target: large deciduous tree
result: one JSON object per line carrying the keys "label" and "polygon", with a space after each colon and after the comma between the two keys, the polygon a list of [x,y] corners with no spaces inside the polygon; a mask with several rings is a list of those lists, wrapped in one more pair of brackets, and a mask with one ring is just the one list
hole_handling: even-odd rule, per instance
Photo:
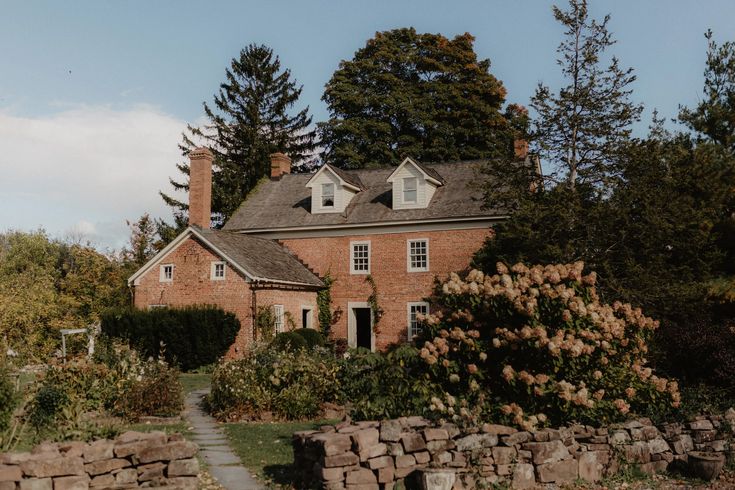
{"label": "large deciduous tree", "polygon": [[474,38],[469,34],[460,35],[451,40],[439,34],[419,34],[412,28],[402,28],[378,33],[356,52],[352,60],[342,62],[327,84],[323,98],[328,105],[330,118],[319,126],[325,161],[343,168],[360,168],[396,165],[407,155],[426,161],[445,161],[505,156],[511,148],[512,128],[500,110],[507,93],[501,82],[489,73],[490,61],[478,59],[473,47]]}
{"label": "large deciduous tree", "polygon": [[[251,44],[241,51],[239,57],[233,59],[230,68],[226,69],[226,77],[214,99],[214,106],[203,103],[207,123],[199,127],[189,125],[180,147],[185,157],[195,146],[207,145],[215,155],[213,174],[212,211],[215,224],[220,226],[236,209],[261,178],[270,173],[269,154],[279,151],[287,153],[296,167],[312,164],[315,145],[315,131],[309,127],[312,120],[308,113],[308,107],[294,113],[292,109],[297,102],[302,90],[292,79],[290,70],[281,68],[280,60],[268,46]],[[162,192],[162,196],[166,203],[173,207],[179,223],[182,215],[188,208],[186,204]],[[188,190],[188,182],[171,179],[171,184],[175,190]],[[190,174],[188,161],[177,164],[178,170],[185,175]]]}
{"label": "large deciduous tree", "polygon": [[642,107],[630,101],[630,85],[635,79],[632,69],[622,69],[617,58],[612,57],[608,66],[603,66],[605,51],[615,43],[607,27],[609,15],[600,22],[589,18],[586,0],[569,0],[569,11],[553,6],[553,16],[565,28],[564,37],[557,50],[559,57],[558,62],[566,84],[555,93],[547,86],[539,84],[530,106],[537,112],[532,129],[536,151],[554,168],[549,177],[557,182],[564,182],[573,190],[580,182],[598,187],[604,186],[614,172],[615,159],[621,145],[630,136],[631,124],[639,119]]}

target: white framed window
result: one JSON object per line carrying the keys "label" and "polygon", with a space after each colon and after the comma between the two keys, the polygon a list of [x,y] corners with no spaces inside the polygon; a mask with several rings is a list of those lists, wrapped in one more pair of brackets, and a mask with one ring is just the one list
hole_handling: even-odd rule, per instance
{"label": "white framed window", "polygon": [[333,208],[335,204],[335,187],[334,183],[323,183],[321,187],[321,204],[322,208]]}
{"label": "white framed window", "polygon": [[284,332],[284,306],[280,304],[275,304],[277,305],[273,305],[274,321],[275,332],[278,333]]}
{"label": "white framed window", "polygon": [[159,279],[160,282],[173,282],[173,277],[174,265],[172,264],[164,264],[160,266]]}
{"label": "white framed window", "polygon": [[403,203],[417,203],[417,191],[418,179],[415,177],[407,177],[403,179]]}
{"label": "white framed window", "polygon": [[225,262],[221,261],[215,261],[211,263],[210,280],[225,280]]}
{"label": "white framed window", "polygon": [[424,272],[429,270],[429,239],[413,239],[411,240],[407,240],[407,270],[410,272]]}
{"label": "white framed window", "polygon": [[370,274],[370,251],[371,245],[370,241],[355,241],[350,243],[350,270],[352,274]]}
{"label": "white framed window", "polygon": [[429,304],[426,302],[409,302],[407,305],[408,335],[409,341],[413,340],[414,337],[419,334],[421,329],[417,316],[420,315],[427,315],[429,312]]}

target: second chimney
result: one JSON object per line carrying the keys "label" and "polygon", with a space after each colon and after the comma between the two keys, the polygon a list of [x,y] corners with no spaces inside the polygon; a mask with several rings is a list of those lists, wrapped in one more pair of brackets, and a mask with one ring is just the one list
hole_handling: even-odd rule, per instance
{"label": "second chimney", "polygon": [[279,152],[270,155],[271,169],[271,179],[277,180],[280,179],[282,175],[286,174],[291,173],[291,165],[292,161],[286,154]]}
{"label": "second chimney", "polygon": [[521,160],[525,160],[528,155],[529,151],[529,147],[528,142],[524,139],[515,139],[514,142],[514,154],[515,158]]}
{"label": "second chimney", "polygon": [[190,161],[189,198],[189,225],[193,225],[206,229],[210,228],[211,222],[212,169],[212,164],[214,157],[211,151],[207,148],[196,148],[189,153]]}

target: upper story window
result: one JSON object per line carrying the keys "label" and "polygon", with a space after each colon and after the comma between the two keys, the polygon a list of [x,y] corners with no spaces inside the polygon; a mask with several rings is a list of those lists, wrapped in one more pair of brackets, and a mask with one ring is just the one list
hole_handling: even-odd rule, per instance
{"label": "upper story window", "polygon": [[321,195],[321,206],[324,208],[330,208],[334,207],[335,199],[335,185],[332,183],[324,183],[321,187],[322,192]]}
{"label": "upper story window", "polygon": [[424,272],[429,270],[429,250],[428,239],[417,239],[413,240],[408,240],[407,252],[408,264],[408,272]]}
{"label": "upper story window", "polygon": [[276,333],[280,333],[284,332],[284,325],[285,327],[284,318],[284,306],[279,304],[275,304],[277,305],[273,305],[274,321],[274,327]]}
{"label": "upper story window", "polygon": [[225,262],[212,262],[211,265],[210,280],[225,280]]}
{"label": "upper story window", "polygon": [[407,309],[408,315],[408,339],[411,340],[416,336],[420,334],[421,329],[418,317],[420,315],[427,315],[429,311],[429,304],[425,302],[410,302]]}
{"label": "upper story window", "polygon": [[403,179],[403,203],[417,203],[417,193],[418,179],[415,177],[408,177]]}
{"label": "upper story window", "polygon": [[370,274],[370,241],[363,241],[361,242],[351,242],[350,245],[351,249],[350,258],[350,268],[352,274]]}
{"label": "upper story window", "polygon": [[173,271],[174,267],[173,264],[165,264],[160,266],[159,279],[160,282],[173,282]]}

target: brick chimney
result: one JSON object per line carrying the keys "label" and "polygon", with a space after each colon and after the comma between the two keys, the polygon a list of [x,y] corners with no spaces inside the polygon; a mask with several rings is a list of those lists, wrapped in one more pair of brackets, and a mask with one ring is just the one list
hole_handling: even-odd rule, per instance
{"label": "brick chimney", "polygon": [[515,139],[514,142],[514,154],[515,158],[521,160],[525,160],[528,155],[529,151],[528,152],[529,147],[528,142],[524,139]]}
{"label": "brick chimney", "polygon": [[271,179],[276,180],[280,179],[282,175],[286,174],[291,173],[291,165],[292,161],[286,154],[279,152],[270,155],[271,167]]}
{"label": "brick chimney", "polygon": [[211,151],[207,148],[196,148],[189,153],[190,161],[189,202],[189,225],[194,225],[206,229],[210,228],[211,222],[212,169],[212,164],[214,157]]}

